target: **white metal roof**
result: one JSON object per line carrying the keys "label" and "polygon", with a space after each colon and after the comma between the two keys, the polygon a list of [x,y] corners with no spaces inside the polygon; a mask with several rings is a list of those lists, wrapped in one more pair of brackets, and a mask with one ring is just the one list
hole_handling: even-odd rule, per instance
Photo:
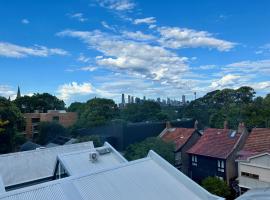
{"label": "white metal roof", "polygon": [[88,173],[102,169],[109,168],[111,168],[122,163],[128,162],[125,158],[116,151],[109,143],[105,143],[103,147],[96,148],[96,151],[103,150],[101,149],[109,148],[110,152],[104,154],[100,154],[97,161],[95,162],[91,162],[89,158],[89,155],[92,150],[90,149],[63,154],[58,155],[58,159],[63,166],[66,170],[69,175],[76,175],[89,172]]}
{"label": "white metal roof", "polygon": [[27,182],[40,179],[45,178],[52,176],[55,166],[58,154],[71,152],[80,150],[84,150],[94,148],[93,142],[83,142],[85,143],[80,143],[55,147],[28,151],[0,155],[0,176],[2,176],[3,182],[5,187]]}
{"label": "white metal roof", "polygon": [[266,188],[256,189],[252,189],[248,191],[236,199],[237,200],[269,200],[270,198],[270,187]]}
{"label": "white metal roof", "polygon": [[55,200],[138,200],[184,200],[188,199],[197,200],[211,200],[224,199],[219,197],[212,195],[168,163],[155,153],[151,151],[147,158],[118,165],[109,169],[104,169],[85,175],[73,176],[66,178],[37,185],[0,194],[0,200]]}
{"label": "white metal roof", "polygon": [[1,177],[0,175],[0,194],[4,192],[5,192],[5,188]]}

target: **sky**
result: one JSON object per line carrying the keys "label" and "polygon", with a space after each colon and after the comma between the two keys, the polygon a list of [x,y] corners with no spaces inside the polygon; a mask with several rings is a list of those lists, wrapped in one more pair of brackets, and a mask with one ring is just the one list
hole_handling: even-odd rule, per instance
{"label": "sky", "polygon": [[28,0],[0,0],[0,96],[15,98],[18,85],[23,95],[48,92],[64,100],[68,106],[73,101],[85,101],[96,96],[113,99],[119,103],[121,99],[121,93],[139,97],[180,99],[185,94],[188,101],[194,99],[194,91],[199,98],[208,92],[218,89],[231,88],[235,89],[242,86],[252,86],[259,96],[265,96],[270,90],[270,0],[221,0],[217,1],[211,0],[103,0],[48,0],[44,1]]}

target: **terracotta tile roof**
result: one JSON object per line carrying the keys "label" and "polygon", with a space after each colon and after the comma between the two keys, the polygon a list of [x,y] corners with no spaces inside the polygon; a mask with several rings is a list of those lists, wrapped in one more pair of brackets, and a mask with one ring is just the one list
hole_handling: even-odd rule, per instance
{"label": "terracotta tile roof", "polygon": [[237,159],[245,160],[249,157],[252,156],[266,152],[270,152],[270,128],[254,128],[250,134],[249,135],[242,150],[239,153],[240,157]]}
{"label": "terracotta tile roof", "polygon": [[175,144],[175,149],[176,151],[180,149],[187,141],[195,130],[194,128],[169,128],[166,133],[160,137],[165,141],[170,142],[174,142]]}
{"label": "terracotta tile roof", "polygon": [[[219,129],[210,128],[206,129],[201,137],[194,146],[187,151],[188,153],[212,157],[220,158],[225,159],[229,156],[233,149],[235,145],[236,145],[241,134],[235,132],[235,131],[227,129]],[[236,134],[233,136],[234,132]]]}

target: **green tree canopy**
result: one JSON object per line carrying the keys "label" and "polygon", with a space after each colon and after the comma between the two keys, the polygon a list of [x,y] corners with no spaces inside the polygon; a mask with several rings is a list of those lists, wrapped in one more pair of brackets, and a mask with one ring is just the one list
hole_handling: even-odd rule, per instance
{"label": "green tree canopy", "polygon": [[172,143],[167,143],[160,139],[161,138],[154,137],[150,137],[139,143],[133,144],[127,147],[125,157],[129,160],[134,160],[146,157],[149,151],[152,150],[159,154],[159,155],[172,164],[174,164],[174,144]]}
{"label": "green tree canopy", "polygon": [[56,122],[40,122],[39,127],[39,131],[38,135],[36,139],[38,144],[43,145],[44,145],[51,141],[59,136],[67,136],[67,130],[60,124]]}
{"label": "green tree canopy", "polygon": [[14,101],[17,106],[21,111],[23,113],[30,113],[35,111],[36,110],[41,110],[39,111],[47,112],[47,110],[61,110],[65,109],[65,102],[52,95],[48,93],[43,93],[41,94],[37,93],[32,96],[25,96],[18,98],[15,100]]}
{"label": "green tree canopy", "polygon": [[145,101],[139,104],[127,104],[127,106],[122,110],[121,115],[122,118],[127,121],[133,122],[152,121],[156,121],[165,120],[168,118],[166,114],[162,112],[160,105],[158,103],[150,101]]}
{"label": "green tree canopy", "polygon": [[23,116],[20,111],[16,106],[15,104],[9,101],[5,98],[4,97],[0,97],[0,153],[7,153],[12,151],[13,149],[13,143],[12,141],[15,134],[17,132],[23,131],[25,123]]}
{"label": "green tree canopy", "polygon": [[203,187],[208,191],[213,194],[227,198],[231,193],[229,186],[224,181],[219,179],[220,178],[214,177],[208,177],[202,181],[202,187]]}
{"label": "green tree canopy", "polygon": [[99,98],[95,98],[88,101],[87,102],[83,107],[84,108],[80,114],[79,113],[79,118],[77,123],[76,124],[77,127],[86,127],[84,128],[97,126],[105,124],[108,122],[110,122],[113,118],[117,117],[119,112],[117,106],[114,101],[110,99]]}

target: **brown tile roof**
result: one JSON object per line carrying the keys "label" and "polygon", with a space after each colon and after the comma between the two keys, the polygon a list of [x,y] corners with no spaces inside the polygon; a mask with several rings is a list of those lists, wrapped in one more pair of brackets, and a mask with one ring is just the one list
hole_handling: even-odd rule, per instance
{"label": "brown tile roof", "polygon": [[225,129],[219,129],[210,128],[206,129],[201,137],[194,146],[187,151],[188,153],[206,156],[219,158],[226,159],[230,154],[237,143],[241,134],[237,133],[236,133],[234,137],[231,136],[233,132],[233,130]]}
{"label": "brown tile roof", "polygon": [[165,141],[170,142],[174,142],[175,144],[175,149],[176,151],[180,149],[187,141],[195,130],[194,128],[169,128],[166,133],[160,137]]}
{"label": "brown tile roof", "polygon": [[254,128],[250,134],[249,135],[242,150],[239,153],[240,156],[239,159],[243,159],[244,160],[251,156],[258,154],[259,154],[270,151],[270,128]]}

